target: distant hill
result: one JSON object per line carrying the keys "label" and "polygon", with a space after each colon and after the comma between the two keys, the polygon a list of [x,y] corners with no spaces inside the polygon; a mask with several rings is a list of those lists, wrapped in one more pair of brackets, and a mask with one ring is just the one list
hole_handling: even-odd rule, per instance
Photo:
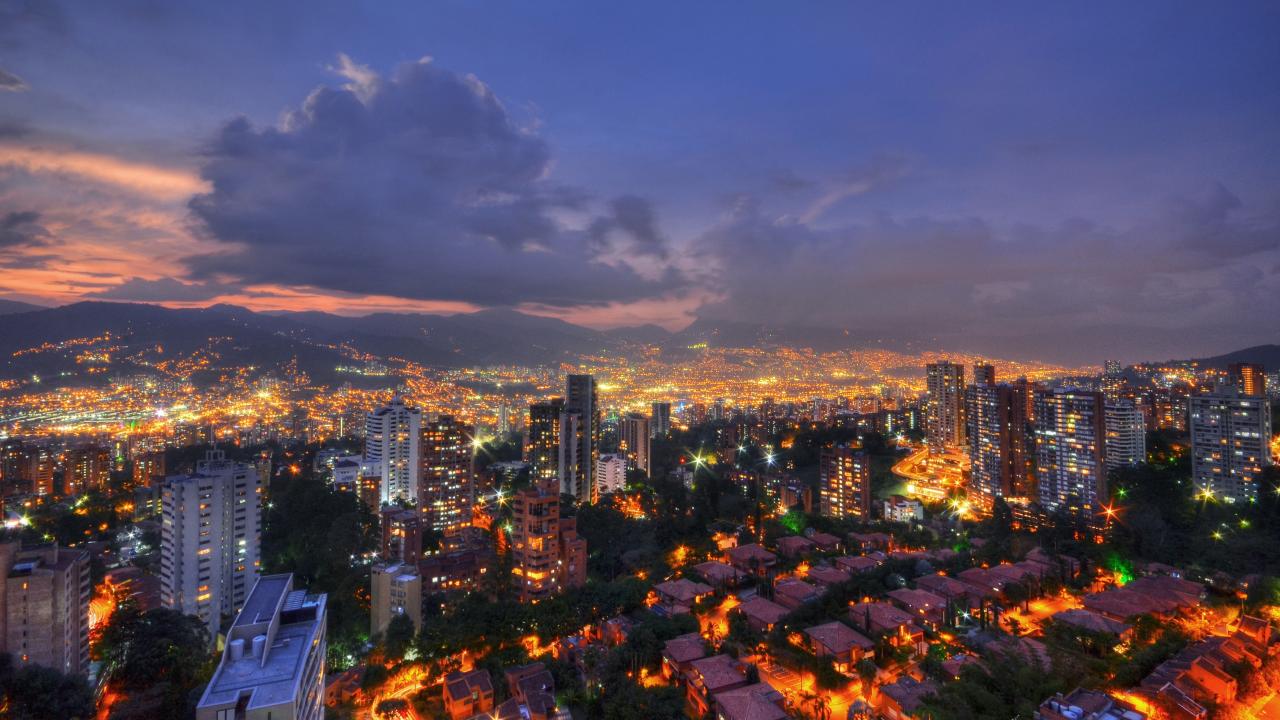
{"label": "distant hill", "polygon": [[1218,368],[1226,368],[1229,364],[1244,362],[1261,364],[1268,372],[1280,369],[1280,344],[1266,344],[1243,349],[1212,357],[1196,359],[1202,366]]}
{"label": "distant hill", "polygon": [[0,315],[0,374],[6,377],[53,374],[81,370],[78,358],[85,346],[71,345],[64,348],[13,355],[21,350],[112,334],[113,372],[145,371],[147,365],[205,350],[217,355],[211,362],[210,375],[216,376],[218,367],[255,365],[267,367],[280,366],[297,357],[300,369],[314,375],[329,376],[343,360],[341,353],[311,343],[304,328],[288,320],[259,315],[237,307],[219,306],[203,309],[174,309],[142,304],[98,302],[82,302],[55,308]]}
{"label": "distant hill", "polygon": [[673,333],[660,326],[652,324],[620,327],[603,331],[605,335],[618,341],[654,345],[660,345],[671,340]]}
{"label": "distant hill", "polygon": [[148,364],[202,350],[217,353],[209,374],[219,367],[243,366],[278,367],[297,357],[299,368],[323,382],[335,379],[335,366],[349,363],[335,345],[346,344],[375,355],[400,357],[429,365],[448,367],[497,364],[535,365],[571,361],[581,354],[605,352],[620,346],[620,341],[600,332],[555,319],[528,315],[506,309],[446,316],[422,314],[379,313],[361,317],[348,317],[319,312],[259,313],[233,305],[216,305],[201,309],[175,309],[146,304],[101,302],[82,302],[55,308],[20,309],[0,316],[0,377],[50,376],[83,370],[78,359],[86,347],[77,345],[14,356],[14,352],[110,333],[114,337],[113,373],[145,370]]}
{"label": "distant hill", "polygon": [[29,312],[46,309],[45,307],[23,302],[10,300],[0,299],[0,315],[4,315]]}

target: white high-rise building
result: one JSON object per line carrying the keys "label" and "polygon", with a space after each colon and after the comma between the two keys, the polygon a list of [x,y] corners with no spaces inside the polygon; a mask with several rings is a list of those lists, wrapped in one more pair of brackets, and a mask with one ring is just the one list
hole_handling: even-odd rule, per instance
{"label": "white high-rise building", "polygon": [[1145,428],[1141,409],[1135,406],[1131,401],[1122,400],[1117,402],[1107,402],[1105,408],[1105,427],[1106,435],[1105,456],[1107,471],[1138,465],[1146,460],[1145,438]]}
{"label": "white high-rise building", "polygon": [[1272,427],[1269,401],[1265,397],[1248,395],[1240,387],[1225,385],[1206,395],[1193,395],[1190,399],[1189,427],[1192,443],[1192,476],[1198,491],[1228,502],[1254,500],[1258,495],[1258,483],[1264,468],[1272,463],[1269,445]]}
{"label": "white high-rise building", "polygon": [[596,467],[596,483],[597,492],[601,495],[623,491],[626,487],[627,463],[626,457],[620,454],[603,454],[599,457]]}
{"label": "white high-rise building", "polygon": [[400,396],[395,396],[388,404],[369,413],[366,418],[366,427],[364,463],[366,470],[380,478],[380,500],[383,504],[401,500],[417,504],[421,469],[420,450],[422,419],[420,410],[406,406]]}
{"label": "white high-rise building", "polygon": [[161,574],[162,601],[166,606],[201,618],[210,629],[211,637],[216,637],[224,616],[230,616],[242,607],[258,576],[260,561],[261,494],[261,474],[253,465],[227,460],[223,451],[211,449],[197,465],[195,474],[168,476],[162,485]]}
{"label": "white high-rise building", "polygon": [[237,720],[241,718],[269,720],[320,720],[324,717],[327,596],[294,589],[292,574],[261,576],[229,631],[221,660],[197,705],[196,720]]}

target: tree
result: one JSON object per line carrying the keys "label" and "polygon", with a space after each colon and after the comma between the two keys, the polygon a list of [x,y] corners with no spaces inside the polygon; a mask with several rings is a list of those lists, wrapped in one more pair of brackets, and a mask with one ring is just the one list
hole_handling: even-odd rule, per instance
{"label": "tree", "polygon": [[126,698],[112,707],[112,716],[127,716],[133,713],[163,717],[185,717],[193,710],[192,691],[212,676],[213,662],[207,629],[198,618],[165,608],[158,608],[142,613],[135,604],[126,602],[113,613],[95,648],[112,685],[124,692]]}
{"label": "tree", "polygon": [[11,720],[76,720],[92,718],[94,714],[94,700],[92,690],[82,677],[64,675],[52,669],[39,666],[26,666],[15,670],[9,654],[0,654],[0,707]]}
{"label": "tree", "polygon": [[389,623],[384,635],[384,645],[386,657],[394,661],[398,661],[403,658],[406,651],[414,639],[415,629],[412,620],[406,615],[402,613],[396,615]]}
{"label": "tree", "polygon": [[875,662],[868,658],[864,658],[856,664],[856,670],[858,675],[861,680],[865,695],[869,694],[868,691],[873,685],[879,671],[879,669]]}

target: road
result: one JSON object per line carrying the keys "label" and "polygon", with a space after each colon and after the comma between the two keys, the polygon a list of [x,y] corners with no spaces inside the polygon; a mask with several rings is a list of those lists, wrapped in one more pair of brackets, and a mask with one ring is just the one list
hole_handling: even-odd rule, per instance
{"label": "road", "polygon": [[1065,593],[1059,595],[1036,599],[1029,602],[1027,612],[1023,612],[1021,607],[1007,609],[1001,616],[1002,625],[1011,620],[1015,620],[1020,628],[1019,635],[1027,635],[1039,630],[1044,622],[1058,612],[1082,607],[1081,599]]}
{"label": "road", "polygon": [[962,453],[949,451],[940,456],[930,456],[927,449],[922,448],[895,464],[891,469],[894,474],[906,480],[906,491],[909,496],[920,497],[931,500],[946,500],[949,490],[963,486],[963,470],[967,464],[967,459]]}

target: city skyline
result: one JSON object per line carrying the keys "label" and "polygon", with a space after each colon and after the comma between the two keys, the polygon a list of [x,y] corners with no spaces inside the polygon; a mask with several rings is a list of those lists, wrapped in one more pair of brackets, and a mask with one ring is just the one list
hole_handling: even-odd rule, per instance
{"label": "city skyline", "polygon": [[1276,12],[1263,3],[1210,8],[1157,4],[1110,8],[934,8],[927,24],[919,11],[824,7],[802,16],[766,6],[682,8],[635,8],[355,5],[196,8],[15,2],[0,11],[0,297],[46,304],[105,298],[194,307],[225,301],[259,310],[460,312],[506,306],[603,329],[652,322],[674,330],[694,322],[823,328],[859,347],[910,340],[933,348],[1066,362],[1203,356],[1268,342],[1280,331],[1280,276],[1275,133]]}

